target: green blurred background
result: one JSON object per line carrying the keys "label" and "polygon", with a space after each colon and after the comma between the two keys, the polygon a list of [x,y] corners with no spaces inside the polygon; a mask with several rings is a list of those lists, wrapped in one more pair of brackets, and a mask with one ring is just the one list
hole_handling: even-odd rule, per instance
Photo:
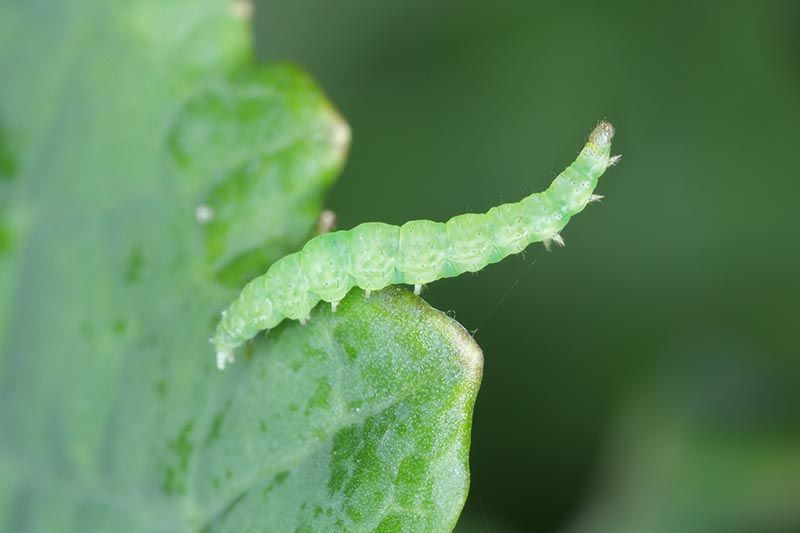
{"label": "green blurred background", "polygon": [[423,295],[433,306],[450,311],[474,334],[486,353],[485,377],[476,408],[473,432],[471,495],[457,531],[800,532],[800,279],[800,238],[795,227],[800,185],[800,4],[796,2],[484,2],[263,0],[256,5],[256,43],[260,59],[298,62],[319,81],[354,129],[351,158],[327,205],[338,213],[340,229],[375,220],[397,223],[416,218],[442,220],[466,211],[479,211],[541,189],[572,159],[595,122],[606,117],[617,127],[616,150],[625,157],[601,181],[599,192],[608,198],[574,219],[564,234],[568,246],[545,255],[538,246],[479,274],[435,283]]}

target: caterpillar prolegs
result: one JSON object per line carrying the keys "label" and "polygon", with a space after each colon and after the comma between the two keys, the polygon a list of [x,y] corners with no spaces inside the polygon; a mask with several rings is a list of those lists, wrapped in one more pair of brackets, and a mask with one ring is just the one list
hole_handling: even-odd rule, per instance
{"label": "caterpillar prolegs", "polygon": [[305,322],[314,306],[321,300],[330,302],[334,312],[339,301],[355,286],[362,288],[368,294],[392,284],[414,284],[417,295],[423,285],[440,279],[477,271],[508,256],[522,251],[530,244],[538,241],[563,243],[560,233],[571,217],[584,209],[588,203],[602,198],[593,194],[599,178],[620,156],[609,156],[614,127],[604,120],[591,133],[586,144],[574,162],[555,178],[548,190],[530,195],[519,202],[500,205],[483,214],[465,214],[456,216],[444,223],[425,220],[410,221],[400,227],[376,222],[360,224],[353,229],[322,234],[308,241],[302,249],[275,262],[265,274],[249,282],[235,301],[224,312],[213,339],[217,354],[217,365],[220,369],[233,360],[233,350],[263,330],[268,330],[287,318]]}

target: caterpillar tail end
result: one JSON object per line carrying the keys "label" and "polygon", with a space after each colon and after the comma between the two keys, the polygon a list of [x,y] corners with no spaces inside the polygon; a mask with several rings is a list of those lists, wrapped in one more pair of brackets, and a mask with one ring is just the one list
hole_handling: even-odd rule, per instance
{"label": "caterpillar tail end", "polygon": [[224,370],[226,364],[234,362],[234,355],[232,350],[222,350],[216,352],[216,362],[218,370]]}

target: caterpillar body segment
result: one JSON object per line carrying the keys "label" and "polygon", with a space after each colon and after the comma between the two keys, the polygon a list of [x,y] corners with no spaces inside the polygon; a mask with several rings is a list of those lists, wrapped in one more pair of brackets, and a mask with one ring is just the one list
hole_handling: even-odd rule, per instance
{"label": "caterpillar body segment", "polygon": [[444,223],[425,220],[410,221],[399,227],[377,222],[364,223],[350,230],[326,233],[309,240],[302,249],[275,262],[266,273],[247,284],[237,299],[224,311],[213,340],[217,353],[217,365],[220,369],[233,360],[233,350],[263,330],[268,330],[287,318],[305,322],[311,310],[322,300],[330,303],[334,312],[339,301],[354,287],[360,287],[368,294],[392,284],[413,284],[417,295],[423,285],[441,279],[477,271],[510,255],[521,253],[530,243],[542,241],[548,246],[551,241],[563,245],[560,233],[570,218],[601,197],[593,193],[599,177],[619,158],[609,154],[614,131],[610,123],[603,121],[595,128],[575,161],[555,178],[548,190],[530,195],[519,202],[500,205],[483,214],[465,214],[456,216]]}

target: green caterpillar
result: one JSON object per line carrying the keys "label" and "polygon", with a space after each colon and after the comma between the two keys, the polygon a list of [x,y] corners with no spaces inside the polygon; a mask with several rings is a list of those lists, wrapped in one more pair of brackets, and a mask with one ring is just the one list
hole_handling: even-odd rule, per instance
{"label": "green caterpillar", "polygon": [[483,214],[465,214],[453,217],[445,223],[424,220],[410,221],[399,227],[382,223],[364,223],[350,230],[322,234],[308,241],[302,249],[275,262],[265,274],[249,282],[235,301],[224,311],[213,340],[217,353],[217,365],[220,369],[233,360],[233,350],[260,332],[274,327],[286,318],[307,321],[311,311],[321,299],[330,303],[334,312],[339,301],[355,286],[362,288],[366,294],[393,284],[412,284],[419,295],[422,285],[440,279],[477,271],[510,255],[520,253],[531,243],[539,241],[563,243],[560,233],[571,217],[584,209],[587,204],[603,197],[592,194],[598,179],[620,156],[609,156],[614,127],[604,120],[591,133],[586,144],[574,162],[555,179],[546,191],[532,194],[519,202],[500,205]]}

